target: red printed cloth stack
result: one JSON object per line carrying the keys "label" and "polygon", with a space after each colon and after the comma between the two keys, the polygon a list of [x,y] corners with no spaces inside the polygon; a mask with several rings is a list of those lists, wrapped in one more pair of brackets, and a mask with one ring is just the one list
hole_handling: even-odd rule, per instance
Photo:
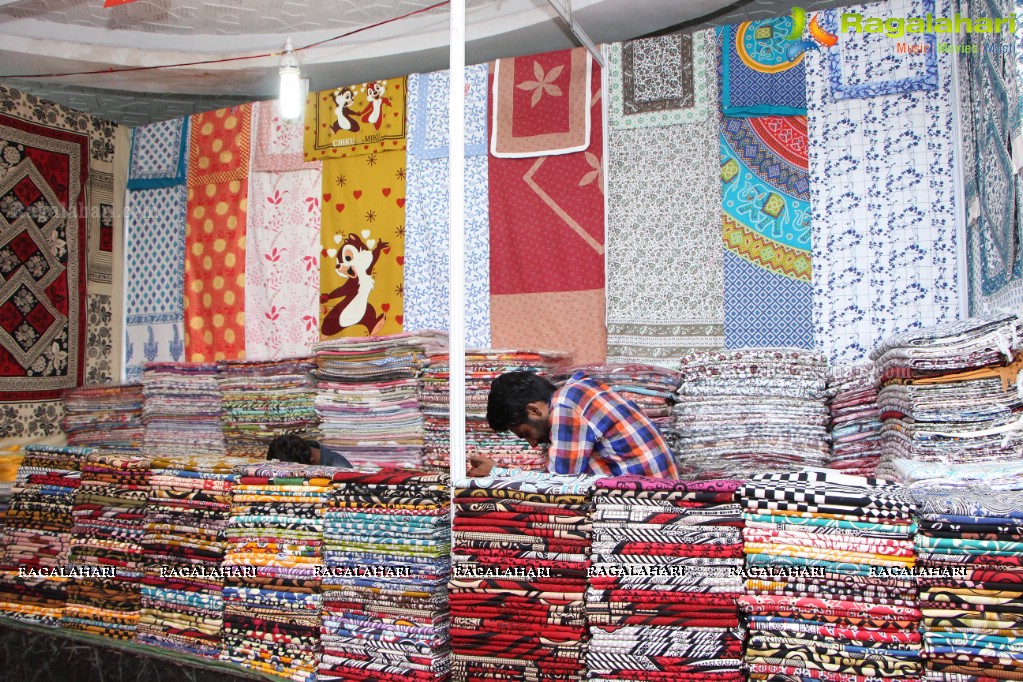
{"label": "red printed cloth stack", "polygon": [[521,470],[499,479],[491,477],[473,479],[464,487],[455,489],[452,559],[452,578],[448,587],[451,609],[452,679],[458,682],[480,682],[515,680],[572,682],[584,679],[586,638],[585,599],[591,532],[589,514],[594,477],[566,477]]}
{"label": "red printed cloth stack", "polygon": [[670,682],[681,679],[703,682],[739,682],[745,678],[741,669],[744,632],[740,627],[736,600],[743,591],[742,515],[740,505],[732,500],[742,481],[732,480],[678,481],[631,476],[599,479],[594,488],[592,567],[585,601],[591,636],[586,660],[591,682],[623,681]]}

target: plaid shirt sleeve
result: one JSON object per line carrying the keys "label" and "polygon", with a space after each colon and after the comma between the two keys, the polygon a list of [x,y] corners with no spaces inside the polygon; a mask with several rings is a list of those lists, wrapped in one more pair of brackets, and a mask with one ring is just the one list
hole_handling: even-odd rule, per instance
{"label": "plaid shirt sleeve", "polygon": [[557,392],[551,406],[551,442],[548,453],[549,471],[556,474],[577,475],[590,472],[590,457],[599,436],[586,419],[581,404],[586,397],[584,389],[577,386],[567,386]]}

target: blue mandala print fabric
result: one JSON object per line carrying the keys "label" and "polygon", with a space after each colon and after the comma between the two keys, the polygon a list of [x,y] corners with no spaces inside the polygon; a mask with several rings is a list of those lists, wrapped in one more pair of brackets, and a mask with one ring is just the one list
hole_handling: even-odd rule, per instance
{"label": "blue mandala print fabric", "polygon": [[[1021,127],[1020,83],[1023,78],[1023,37],[1022,33],[1016,37],[1016,59],[984,46],[996,37],[965,34],[963,44],[979,51],[957,61],[960,123],[965,191],[969,304],[971,316],[1000,310],[1023,310],[1023,222],[1017,218],[1023,208],[1023,187],[1017,169],[1023,165],[1023,131]],[[970,16],[1008,16],[1018,8],[1023,11],[1023,0],[961,0],[960,12],[970,10]]]}
{"label": "blue mandala print fabric", "polygon": [[[407,163],[404,306],[404,330],[449,329],[448,311],[449,241],[447,106],[448,77],[446,71],[427,74],[414,74],[409,77],[409,145]],[[466,68],[466,82],[469,88],[466,105],[465,214],[465,308],[466,342],[469,347],[485,348],[490,346],[489,221],[488,173],[486,125],[487,101],[487,67],[482,65]]]}
{"label": "blue mandala print fabric", "polygon": [[787,38],[792,28],[792,17],[786,16],[720,27],[722,82],[722,113],[727,116],[802,115],[806,113],[805,71],[802,54],[789,59],[787,50],[793,43]]}

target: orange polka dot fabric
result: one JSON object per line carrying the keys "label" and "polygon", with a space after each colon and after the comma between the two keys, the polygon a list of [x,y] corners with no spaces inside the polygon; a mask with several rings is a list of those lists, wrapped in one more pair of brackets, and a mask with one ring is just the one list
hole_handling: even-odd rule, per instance
{"label": "orange polka dot fabric", "polygon": [[191,122],[191,138],[188,180],[185,268],[185,354],[188,361],[203,362],[245,358],[245,334],[244,319],[246,240],[251,105],[244,105],[193,116]]}
{"label": "orange polka dot fabric", "polygon": [[251,103],[195,115],[190,119],[190,141],[187,183],[188,187],[245,179],[249,174],[250,153]]}

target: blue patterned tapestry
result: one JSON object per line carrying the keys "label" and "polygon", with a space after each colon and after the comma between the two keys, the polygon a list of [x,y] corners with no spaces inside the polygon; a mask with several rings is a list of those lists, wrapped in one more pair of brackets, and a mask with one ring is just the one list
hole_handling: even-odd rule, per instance
{"label": "blue patterned tapestry", "polygon": [[123,364],[127,381],[133,383],[139,380],[143,363],[155,361],[182,361],[184,354],[183,316],[185,227],[186,219],[186,187],[182,184],[172,187],[128,192],[126,238],[125,360]]}
{"label": "blue patterned tapestry", "polygon": [[188,134],[187,118],[178,118],[132,129],[131,156],[127,188],[131,190],[162,188],[169,187],[185,182],[185,163]]}
{"label": "blue patterned tapestry", "polygon": [[722,90],[721,94],[722,112],[728,116],[804,115],[806,110],[804,54],[796,55],[790,59],[788,49],[793,43],[787,37],[792,29],[792,17],[785,16],[775,18],[724,26],[718,30],[721,46]]}
{"label": "blue patterned tapestry", "polygon": [[[833,99],[861,98],[937,89],[939,85],[937,39],[934,33],[908,34],[896,40],[882,33],[839,31],[840,14],[848,10],[831,9],[818,14],[818,26],[825,32],[837,38],[838,44],[824,51]],[[882,8],[888,3],[878,3],[870,13],[863,13],[865,17],[921,17],[935,14],[935,0],[913,0],[902,5],[909,14],[900,14],[894,11],[886,12]],[[907,46],[906,52],[899,52],[899,44]],[[943,42],[948,40],[947,33],[943,38]]]}
{"label": "blue patterned tapestry", "polygon": [[[408,79],[409,141],[407,163],[404,287],[404,330],[409,331],[428,329],[448,329],[448,250],[449,246],[448,177],[448,71],[413,75]],[[489,219],[487,142],[487,65],[466,67],[467,95],[465,117],[465,317],[467,346],[483,348],[490,346]]]}
{"label": "blue patterned tapestry", "polygon": [[[1000,310],[1023,311],[1023,190],[1017,170],[1023,162],[1023,138],[1021,134],[1020,69],[1023,64],[1023,33],[1019,34],[1016,54],[1005,54],[989,49],[958,60],[958,93],[960,102],[963,161],[966,196],[968,278],[970,315],[977,315]],[[1022,0],[959,0],[956,11],[973,16],[1008,16],[1017,9],[1023,10]],[[980,49],[984,43],[1011,43],[1008,36],[980,36],[965,34],[964,44]]]}
{"label": "blue patterned tapestry", "polygon": [[[947,53],[938,53],[939,88],[860,98],[834,99],[826,55],[806,52],[812,223],[815,342],[834,364],[858,363],[878,341],[906,329],[955,320],[959,312],[955,202],[955,166],[953,162],[951,82],[952,57]],[[921,3],[908,0],[855,6],[848,9],[870,17],[901,17],[920,14]],[[844,55],[851,72],[867,73],[877,55],[857,52]],[[872,82],[898,81],[906,75],[902,63],[887,62],[887,72],[872,70]],[[952,8],[945,0],[937,4],[936,13],[946,17]]]}
{"label": "blue patterned tapestry", "polygon": [[726,348],[758,347],[813,348],[812,303],[813,286],[808,282],[786,277],[766,270],[726,250],[724,255],[725,307],[725,328]]}

